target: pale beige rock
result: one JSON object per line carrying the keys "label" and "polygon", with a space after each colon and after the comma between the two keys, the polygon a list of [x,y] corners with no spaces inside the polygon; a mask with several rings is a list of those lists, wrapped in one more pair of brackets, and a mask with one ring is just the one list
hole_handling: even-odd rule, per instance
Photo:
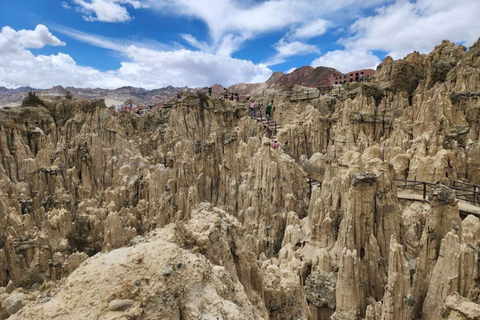
{"label": "pale beige rock", "polygon": [[405,258],[403,246],[397,243],[393,236],[390,245],[390,252],[389,259],[388,280],[384,298],[383,299],[383,310],[382,319],[402,320],[401,319],[407,320],[413,318],[412,312],[413,302],[414,304],[413,297],[410,292],[410,278],[409,269]]}
{"label": "pale beige rock", "polygon": [[476,304],[461,296],[457,293],[453,293],[447,297],[445,302],[445,306],[446,310],[443,317],[445,319],[480,319],[480,304]]}
{"label": "pale beige rock", "polygon": [[19,294],[11,294],[4,302],[5,308],[8,314],[12,315],[16,313],[23,308],[26,304],[26,302],[24,298]]}
{"label": "pale beige rock", "polygon": [[[429,194],[428,201],[397,199],[397,178],[452,184],[452,179],[480,184],[480,114],[478,104],[480,57],[479,42],[469,49],[445,41],[427,55],[414,53],[399,61],[386,57],[372,81],[333,87],[331,93],[313,97],[292,100],[287,89],[263,84],[243,84],[231,88],[247,92],[258,102],[272,101],[279,131],[276,137],[283,147],[273,151],[271,138],[275,137],[262,122],[247,117],[248,105],[185,92],[179,99],[141,115],[134,112],[115,112],[99,100],[59,99],[45,102],[45,106],[0,109],[0,286],[0,303],[13,294],[24,294],[27,302],[40,294],[38,304],[24,306],[15,317],[77,317],[174,318],[180,315],[194,319],[203,314],[217,318],[386,319],[465,317],[465,312],[448,308],[444,302],[456,292],[462,297],[455,300],[468,299],[474,304],[480,302],[478,260],[480,229],[478,217],[460,215],[454,194],[440,187]],[[131,299],[135,303],[126,311],[109,311],[108,304],[114,299]],[[171,289],[168,295],[158,296],[145,288]],[[306,175],[323,183],[310,190]],[[94,288],[104,295],[99,300],[89,293]],[[100,279],[108,280],[114,294],[107,291]],[[0,320],[9,313],[1,306]],[[297,85],[293,90],[307,90]]]}
{"label": "pale beige rock", "polygon": [[133,306],[134,302],[133,300],[129,299],[114,299],[116,300],[112,300],[108,305],[108,309],[112,311],[124,311],[128,309]]}
{"label": "pale beige rock", "polygon": [[[248,264],[236,265],[229,247],[237,245],[241,251],[242,238],[238,237],[241,226],[234,218],[220,211],[213,213],[202,209],[192,214],[192,220],[181,226],[172,224],[156,231],[156,235],[147,242],[133,247],[114,250],[107,254],[100,254],[90,259],[71,274],[61,287],[54,289],[52,298],[41,303],[24,307],[21,315],[16,315],[11,319],[50,319],[56,317],[74,319],[84,319],[88,317],[101,317],[105,319],[116,319],[119,312],[124,312],[125,317],[139,317],[143,319],[174,318],[183,317],[187,319],[224,317],[230,319],[267,319],[267,311],[259,295],[263,290],[257,284],[258,279],[252,278],[254,265]],[[200,245],[204,239],[217,238],[216,244],[212,246],[208,243],[201,247],[202,255],[192,253],[182,246]],[[158,271],[168,266],[172,267],[173,271],[169,277],[158,277]],[[248,253],[237,250],[236,254],[240,261],[248,261]],[[229,225],[230,235],[220,226],[223,220]],[[247,271],[245,275],[240,272],[236,268]]]}

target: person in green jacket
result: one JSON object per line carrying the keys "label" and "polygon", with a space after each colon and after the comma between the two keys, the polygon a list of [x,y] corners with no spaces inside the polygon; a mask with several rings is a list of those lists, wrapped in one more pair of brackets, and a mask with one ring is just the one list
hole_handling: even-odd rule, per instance
{"label": "person in green jacket", "polygon": [[269,103],[266,108],[266,111],[265,112],[267,117],[270,118],[271,118],[272,109],[272,105],[273,104]]}

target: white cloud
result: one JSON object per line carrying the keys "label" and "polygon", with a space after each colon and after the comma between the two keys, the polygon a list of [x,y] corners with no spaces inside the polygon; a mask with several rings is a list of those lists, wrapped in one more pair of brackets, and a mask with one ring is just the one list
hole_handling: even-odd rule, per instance
{"label": "white cloud", "polygon": [[307,39],[322,35],[327,31],[327,28],[329,23],[327,20],[321,19],[317,19],[303,25],[295,30],[292,35],[293,38]]}
{"label": "white cloud", "polygon": [[38,49],[44,47],[45,45],[60,46],[65,46],[65,43],[61,41],[56,37],[52,35],[46,26],[40,24],[33,30],[19,30],[18,32],[8,26],[3,27],[0,33],[0,54],[15,52],[19,52],[24,48],[29,48]]}
{"label": "white cloud", "polygon": [[217,55],[183,49],[175,51],[158,51],[130,46],[126,51],[132,62],[126,63],[122,63],[122,67],[117,71],[121,77],[127,76],[137,78],[136,80],[144,82],[145,84],[162,82],[162,86],[170,85],[181,86],[202,86],[214,83],[221,83],[225,85],[230,85],[242,82],[263,82],[273,73],[264,65],[256,65],[249,61],[239,59],[235,59],[227,56]]}
{"label": "white cloud", "polygon": [[396,3],[377,9],[375,15],[358,19],[351,27],[352,36],[340,40],[348,49],[353,48],[361,50],[378,50],[385,51],[394,58],[401,58],[415,50],[425,54],[429,52],[444,39],[456,42],[462,42],[469,46],[475,42],[480,35],[480,20],[478,16],[480,9],[480,1],[476,0],[420,0],[413,2],[398,0]]}
{"label": "white cloud", "polygon": [[335,68],[343,73],[346,73],[350,71],[361,69],[367,69],[371,68],[375,69],[380,62],[379,58],[371,52],[360,50],[337,50],[335,51],[331,51],[320,57],[314,60],[311,65],[314,67],[323,66]]}
{"label": "white cloud", "polygon": [[480,37],[480,19],[477,18],[480,11],[480,1],[462,0],[451,1],[447,0],[418,0],[414,2],[403,0],[398,0],[393,3],[376,9],[374,15],[357,19],[349,28],[350,36],[340,39],[339,43],[343,45],[346,49],[329,52],[313,61],[311,66],[317,66],[321,65],[333,67],[343,72],[347,72],[354,69],[372,68],[379,64],[379,59],[371,52],[375,50],[384,51],[395,59],[401,58],[414,51],[418,51],[422,53],[428,53],[445,39],[470,46]]}
{"label": "white cloud", "polygon": [[289,74],[296,70],[298,68],[295,67],[293,67],[291,68],[285,72],[285,74]]}
{"label": "white cloud", "polygon": [[303,55],[311,53],[319,53],[318,48],[314,45],[304,43],[297,41],[291,42],[287,42],[282,38],[279,42],[274,45],[274,47],[278,53],[273,57],[266,62],[265,64],[269,66],[279,64],[285,62],[287,58],[292,56]]}
{"label": "white cloud", "polygon": [[[264,33],[281,31],[293,25],[300,25],[298,38],[308,38],[307,32],[311,32],[315,36],[320,35],[323,28],[322,23],[327,21],[329,16],[336,14],[342,9],[349,8],[348,14],[342,14],[342,21],[346,21],[364,8],[390,0],[345,0],[341,1],[335,0],[326,0],[322,1],[314,0],[274,0],[260,2],[249,0],[242,1],[233,0],[145,0],[151,7],[161,14],[173,16],[177,15],[197,18],[205,22],[208,27],[212,39],[210,51],[225,54],[230,54],[237,51],[245,41]],[[305,21],[314,21],[311,23],[305,23]]]}
{"label": "white cloud", "polygon": [[195,37],[190,34],[181,34],[180,36],[189,44],[193,47],[198,49],[204,52],[209,52],[210,50],[210,48],[207,43],[197,40]]}
{"label": "white cloud", "polygon": [[135,37],[132,39],[119,39],[104,37],[97,35],[90,34],[79,31],[75,29],[69,28],[62,26],[54,25],[52,29],[57,32],[61,33],[75,39],[89,44],[95,46],[106,49],[113,50],[119,52],[124,52],[126,47],[132,45],[158,50],[164,51],[178,49],[178,46],[173,47],[156,41],[150,40],[146,40],[142,41]]}
{"label": "white cloud", "polygon": [[61,4],[62,7],[66,9],[71,9],[72,7],[65,1],[64,0]]}
{"label": "white cloud", "polygon": [[38,49],[44,47],[45,45],[60,46],[65,46],[65,43],[61,41],[56,37],[52,35],[46,26],[40,24],[36,26],[35,30],[22,30],[18,31],[19,41],[23,48],[33,48]]}
{"label": "white cloud", "polygon": [[[0,86],[13,87],[28,85],[39,88],[47,88],[56,85],[86,87],[116,88],[127,85],[152,89],[169,85],[194,87],[210,85],[214,83],[229,85],[241,82],[263,82],[272,74],[271,70],[263,64],[256,65],[249,61],[218,55],[187,50],[165,51],[143,48],[133,45],[127,45],[121,46],[114,42],[107,44],[110,49],[120,52],[126,57],[126,61],[121,63],[120,68],[103,72],[91,67],[78,66],[71,56],[61,53],[54,55],[35,55],[24,47],[19,38],[18,32],[9,27],[4,27],[0,35]],[[93,36],[84,35],[83,41],[100,45],[102,39],[97,39]]]}
{"label": "white cloud", "polygon": [[86,21],[117,22],[126,22],[132,20],[132,19],[125,5],[129,5],[135,9],[144,8],[149,6],[140,1],[134,0],[72,0],[78,6],[77,9],[84,14],[83,17]]}

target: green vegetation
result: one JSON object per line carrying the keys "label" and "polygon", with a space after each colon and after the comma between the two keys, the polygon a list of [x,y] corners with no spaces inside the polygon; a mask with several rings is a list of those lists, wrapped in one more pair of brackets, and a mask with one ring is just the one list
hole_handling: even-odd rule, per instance
{"label": "green vegetation", "polygon": [[40,105],[45,106],[45,105],[44,101],[37,96],[34,91],[30,91],[29,93],[28,91],[28,96],[24,98],[22,102],[22,106],[35,106]]}
{"label": "green vegetation", "polygon": [[73,98],[73,94],[71,92],[67,90],[65,94],[65,98],[69,100],[72,100]]}

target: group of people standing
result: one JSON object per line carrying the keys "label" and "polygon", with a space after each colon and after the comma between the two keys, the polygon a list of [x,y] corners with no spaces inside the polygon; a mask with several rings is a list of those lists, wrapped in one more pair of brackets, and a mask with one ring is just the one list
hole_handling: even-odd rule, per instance
{"label": "group of people standing", "polygon": [[[249,105],[250,116],[255,117],[255,113],[256,109],[260,110],[260,111],[262,110],[262,106],[261,105],[256,108],[255,104],[255,100],[250,100]],[[268,119],[270,119],[272,117],[272,113],[273,109],[272,102],[271,102],[269,103],[268,103],[265,109],[265,114],[267,118]]]}
{"label": "group of people standing", "polygon": [[[239,99],[239,95],[238,92],[228,92],[227,88],[224,88],[224,90],[223,95],[218,94],[218,98],[222,98],[225,100],[229,100],[234,101],[235,99],[238,103]],[[212,87],[208,87],[208,95],[211,96],[212,96]]]}

